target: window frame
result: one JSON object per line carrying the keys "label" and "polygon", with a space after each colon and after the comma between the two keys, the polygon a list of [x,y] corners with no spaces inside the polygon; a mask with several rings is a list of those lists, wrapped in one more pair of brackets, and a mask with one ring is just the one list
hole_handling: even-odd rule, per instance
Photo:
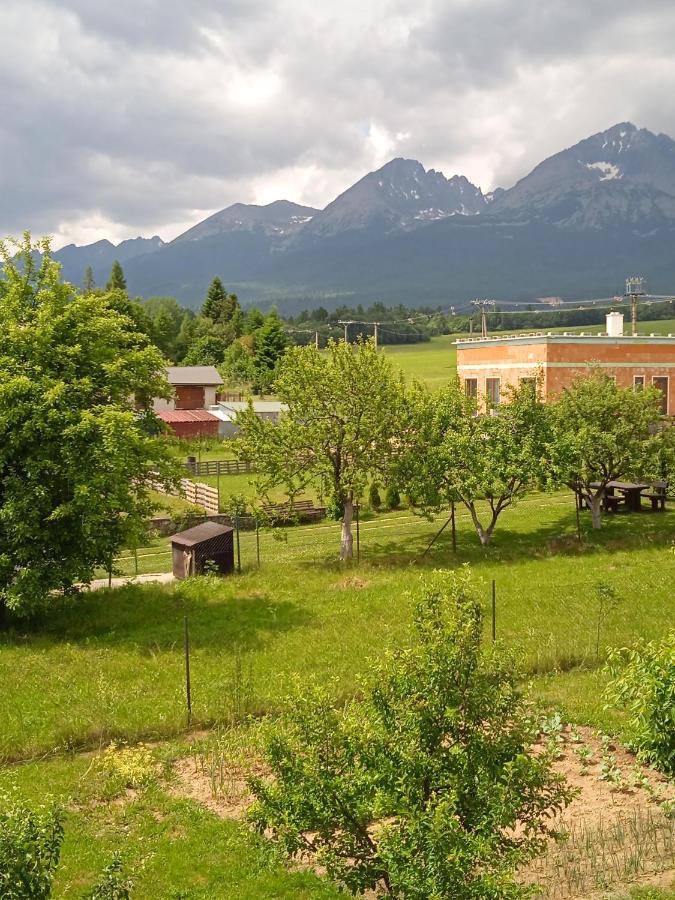
{"label": "window frame", "polygon": [[[469,377],[464,379],[464,393],[466,398],[476,400],[478,396],[478,377]],[[469,383],[472,383],[473,387],[471,393],[469,390]]]}
{"label": "window frame", "polygon": [[633,387],[634,391],[640,390],[644,390],[646,386],[646,375],[633,375]]}
{"label": "window frame", "polygon": [[[501,377],[492,377],[490,378],[486,378],[485,387],[485,392],[486,404],[491,408],[497,408],[501,403]],[[496,383],[497,388],[496,392],[497,396],[496,400],[491,396],[490,385]]]}

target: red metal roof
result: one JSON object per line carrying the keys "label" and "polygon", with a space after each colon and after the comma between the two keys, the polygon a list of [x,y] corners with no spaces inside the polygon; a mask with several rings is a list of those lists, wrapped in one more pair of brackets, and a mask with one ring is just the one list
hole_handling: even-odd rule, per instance
{"label": "red metal roof", "polygon": [[169,424],[176,423],[205,422],[218,421],[217,417],[205,410],[199,409],[194,410],[162,410],[157,412],[157,416],[165,422]]}

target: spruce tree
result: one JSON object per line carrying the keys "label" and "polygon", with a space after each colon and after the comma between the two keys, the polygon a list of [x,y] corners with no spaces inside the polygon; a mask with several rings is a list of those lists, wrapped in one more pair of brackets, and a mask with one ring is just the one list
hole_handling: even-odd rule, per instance
{"label": "spruce tree", "polygon": [[88,294],[93,292],[95,288],[95,284],[92,266],[88,265],[85,270],[83,282],[83,293]]}
{"label": "spruce tree", "polygon": [[255,385],[258,390],[265,391],[271,386],[277,364],[286,349],[288,343],[287,336],[276,310],[272,310],[256,334],[255,345],[255,366],[256,374]]}
{"label": "spruce tree", "polygon": [[113,263],[110,276],[106,286],[106,290],[121,290],[126,292],[127,288],[126,280],[121,263],[116,259]]}
{"label": "spruce tree", "polygon": [[220,278],[217,275],[212,281],[201,310],[202,315],[210,319],[215,322],[222,321],[228,296]]}

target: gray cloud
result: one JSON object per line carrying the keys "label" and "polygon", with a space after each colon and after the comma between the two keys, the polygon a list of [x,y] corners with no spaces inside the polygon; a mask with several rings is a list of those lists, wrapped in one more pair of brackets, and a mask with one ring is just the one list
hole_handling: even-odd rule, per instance
{"label": "gray cloud", "polygon": [[675,31],[675,8],[669,0],[587,0],[422,0],[414,5],[402,0],[344,0],[340,5],[312,0],[118,0],[112,5],[80,0],[4,0],[0,8],[0,233],[55,233],[59,242],[92,240],[107,234],[116,239],[157,230],[166,238],[208,213],[238,200],[263,202],[282,196],[320,206],[361,175],[395,155],[413,156],[450,174],[462,172],[486,189],[511,183],[544,157],[620,120],[675,134],[675,64],[670,51]]}

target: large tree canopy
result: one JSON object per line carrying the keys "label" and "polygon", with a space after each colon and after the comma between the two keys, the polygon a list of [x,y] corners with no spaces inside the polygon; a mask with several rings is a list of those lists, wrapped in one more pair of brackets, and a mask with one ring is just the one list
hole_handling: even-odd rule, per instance
{"label": "large tree canopy", "polygon": [[255,463],[260,491],[264,498],[274,486],[283,485],[292,499],[311,485],[316,485],[323,496],[344,510],[340,558],[352,558],[352,522],[354,501],[363,494],[369,477],[384,475],[400,444],[407,416],[402,376],[395,374],[390,361],[369,342],[355,345],[330,342],[324,354],[310,346],[289,348],[281,359],[274,388],[280,400],[289,406],[278,425],[258,418],[251,408],[241,415],[241,453]]}
{"label": "large tree canopy", "polygon": [[[169,396],[161,354],[126,316],[110,306],[107,298],[95,293],[83,295],[60,280],[58,265],[50,258],[48,242],[33,246],[28,235],[13,260],[14,247],[0,243],[4,274],[0,281],[0,505],[0,603],[19,612],[27,612],[56,589],[64,589],[91,578],[96,567],[107,566],[116,551],[142,529],[142,524],[152,510],[151,483],[173,481],[173,464],[162,443],[150,437],[150,426],[157,424],[151,411],[152,397]],[[35,250],[43,255],[38,269],[35,262]]]}
{"label": "large tree canopy", "polygon": [[663,477],[662,467],[668,464],[668,439],[655,429],[660,413],[659,393],[652,389],[641,391],[618,387],[614,380],[600,373],[592,373],[575,381],[553,406],[552,415],[554,437],[551,456],[555,478],[580,493],[591,509],[593,528],[601,528],[602,499],[609,481],[631,478],[642,480]]}

